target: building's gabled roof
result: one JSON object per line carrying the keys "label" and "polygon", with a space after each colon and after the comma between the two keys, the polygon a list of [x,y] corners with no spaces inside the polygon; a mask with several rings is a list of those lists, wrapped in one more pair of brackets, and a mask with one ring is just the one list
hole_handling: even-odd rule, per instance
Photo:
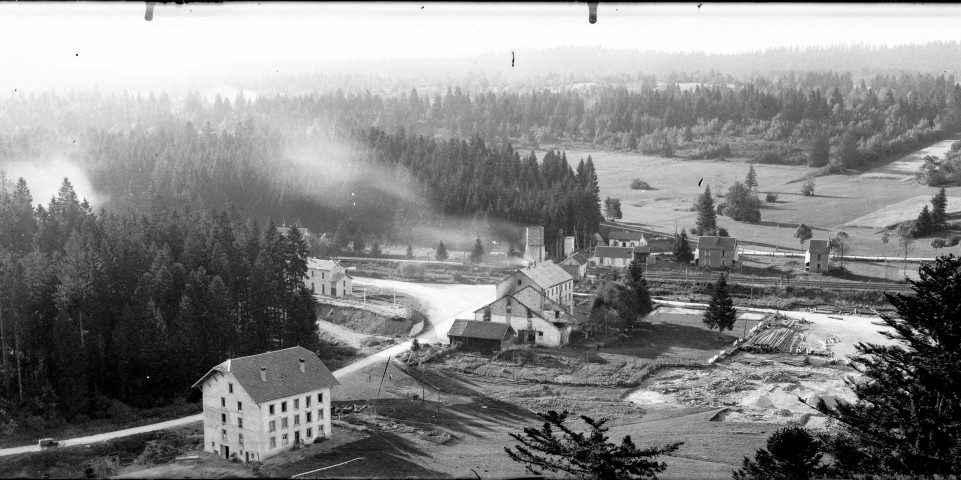
{"label": "building's gabled roof", "polygon": [[[299,346],[238,358],[230,359],[214,367],[193,385],[193,388],[199,387],[215,372],[229,372],[257,404],[273,400],[340,385],[333,375],[315,353]],[[266,381],[262,380],[260,367],[266,367]],[[304,359],[305,372],[300,371],[300,359]]]}
{"label": "building's gabled roof", "polygon": [[734,250],[737,245],[737,239],[733,237],[707,236],[700,236],[697,245],[697,249],[704,250]]}
{"label": "building's gabled roof", "polygon": [[[566,308],[552,300],[537,289],[531,286],[527,286],[513,294],[508,294],[474,311],[475,314],[483,312],[492,305],[497,303],[506,298],[508,298],[531,311],[532,315],[552,323],[557,322],[574,324],[582,322],[578,318],[568,313]],[[533,297],[538,300],[536,304],[529,301],[525,302],[520,297],[526,297],[520,293],[528,290],[531,292]],[[556,311],[560,313],[557,319],[553,315],[546,319],[543,313],[545,311]],[[521,315],[516,309],[512,315]]]}
{"label": "building's gabled roof", "polygon": [[514,333],[513,329],[506,323],[479,321],[473,320],[456,320],[447,334],[449,336],[479,338],[501,341],[510,335]]}
{"label": "building's gabled roof", "polygon": [[629,241],[639,241],[646,244],[647,239],[645,235],[641,232],[625,231],[611,231],[608,235],[608,240]]}
{"label": "building's gabled roof", "polygon": [[593,258],[613,258],[634,259],[635,247],[624,247],[602,246],[597,246],[594,251]]}
{"label": "building's gabled roof", "polygon": [[565,270],[550,260],[523,268],[517,271],[532,279],[530,280],[543,289],[550,288],[568,281],[573,281],[573,277]]}
{"label": "building's gabled roof", "polygon": [[576,266],[584,265],[588,263],[588,259],[580,252],[576,252],[568,257],[559,264],[562,265],[578,265]]}
{"label": "building's gabled roof", "polygon": [[830,248],[828,240],[813,240],[813,239],[809,241],[808,252],[817,254],[820,253],[825,254],[830,253]]}
{"label": "building's gabled roof", "polygon": [[316,258],[310,257],[308,260],[308,269],[331,271],[338,267],[343,268],[337,261],[333,260]]}

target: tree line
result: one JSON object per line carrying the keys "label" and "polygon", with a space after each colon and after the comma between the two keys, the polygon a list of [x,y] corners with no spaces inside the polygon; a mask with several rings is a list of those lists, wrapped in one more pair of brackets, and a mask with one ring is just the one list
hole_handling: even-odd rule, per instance
{"label": "tree line", "polygon": [[104,415],[114,401],[143,408],[197,396],[189,387],[207,370],[226,359],[291,346],[318,347],[313,299],[303,282],[307,269],[307,245],[296,227],[281,236],[273,223],[261,224],[243,217],[237,209],[171,209],[162,195],[155,193],[121,213],[103,210],[95,214],[85,200],[81,202],[67,178],[47,207],[35,206],[26,182],[0,178],[0,397],[0,428],[8,429]]}

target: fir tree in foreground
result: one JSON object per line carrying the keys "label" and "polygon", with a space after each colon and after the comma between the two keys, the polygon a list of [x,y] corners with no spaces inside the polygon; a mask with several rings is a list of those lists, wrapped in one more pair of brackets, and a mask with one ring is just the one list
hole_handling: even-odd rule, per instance
{"label": "fir tree in foreground", "polygon": [[827,453],[834,457],[838,476],[867,474],[922,476],[946,476],[961,475],[961,352],[961,260],[951,255],[938,258],[934,264],[920,267],[918,281],[910,280],[914,295],[885,295],[896,310],[899,318],[883,316],[881,320],[895,332],[879,332],[894,342],[887,345],[861,343],[857,345],[858,356],[852,359],[852,366],[866,377],[864,381],[848,382],[858,399],[854,405],[839,404],[831,409],[820,400],[817,409],[841,423],[840,430],[826,436]]}
{"label": "fir tree in foreground", "polygon": [[702,321],[711,329],[717,328],[719,333],[726,329],[731,331],[736,320],[736,310],[734,309],[732,300],[727,290],[726,274],[721,274],[713,286],[711,299]]}
{"label": "fir tree in foreground", "polygon": [[825,468],[821,461],[823,454],[819,453],[820,447],[818,440],[802,427],[796,426],[790,426],[779,429],[767,439],[766,449],[757,449],[754,461],[745,457],[742,464],[742,468],[733,472],[733,480],[810,480],[816,475],[823,473]]}
{"label": "fir tree in foreground", "polygon": [[522,444],[504,448],[511,460],[524,464],[525,468],[536,475],[564,472],[577,478],[610,479],[635,479],[656,478],[656,474],[666,470],[666,463],[656,461],[658,456],[675,452],[682,443],[676,443],[642,449],[636,447],[629,436],[625,436],[619,444],[609,442],[606,433],[610,428],[605,426],[608,419],[595,420],[586,416],[579,417],[590,427],[589,433],[575,432],[564,424],[571,412],[550,411],[537,414],[546,421],[540,429],[525,427],[522,434],[510,433],[511,437]]}

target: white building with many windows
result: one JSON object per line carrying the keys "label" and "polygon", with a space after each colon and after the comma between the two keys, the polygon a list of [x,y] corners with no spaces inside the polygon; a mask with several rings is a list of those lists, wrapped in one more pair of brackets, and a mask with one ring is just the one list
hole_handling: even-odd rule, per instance
{"label": "white building with many windows", "polygon": [[331,433],[330,411],[331,388],[340,384],[314,352],[298,346],[251,356],[229,359],[213,368],[192,386],[203,391],[204,449],[226,458],[235,457],[245,462],[260,461],[289,449],[299,443],[310,443],[319,437],[329,437]]}
{"label": "white building with many windows", "polygon": [[316,258],[308,258],[308,267],[307,276],[305,280],[306,285],[310,288],[312,293],[332,297],[345,297],[352,294],[352,278],[346,272],[346,268],[336,261]]}

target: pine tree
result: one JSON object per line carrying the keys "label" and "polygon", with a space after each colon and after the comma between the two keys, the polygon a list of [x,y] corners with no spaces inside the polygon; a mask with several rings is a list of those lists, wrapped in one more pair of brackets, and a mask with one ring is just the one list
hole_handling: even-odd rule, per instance
{"label": "pine tree", "polygon": [[695,208],[697,213],[696,224],[695,228],[693,232],[699,235],[710,235],[717,231],[717,216],[713,198],[709,186],[705,186],[705,191],[696,199]]}
{"label": "pine tree", "polygon": [[734,472],[734,480],[808,480],[825,472],[825,466],[820,463],[824,454],[819,453],[820,447],[818,440],[802,427],[796,426],[782,427],[772,434],[767,440],[766,449],[757,449],[754,461],[744,457],[742,468]]}
{"label": "pine tree", "polygon": [[440,241],[436,250],[435,255],[436,260],[441,261],[446,261],[449,257],[448,251],[443,241]]}
{"label": "pine tree", "polygon": [[412,245],[409,244],[406,249],[405,258],[408,260],[412,260],[414,257],[414,251]]}
{"label": "pine tree", "polygon": [[[638,449],[629,436],[625,436],[620,444],[610,442],[606,433],[610,428],[605,426],[609,419],[598,420],[585,416],[580,417],[590,428],[590,433],[572,431],[565,423],[571,412],[565,411],[559,413],[552,411],[537,414],[546,421],[541,429],[525,427],[522,434],[510,433],[511,437],[521,444],[510,448],[505,446],[505,452],[514,461],[524,464],[525,468],[536,475],[563,472],[576,478],[589,478],[605,480],[656,478],[656,474],[662,472],[667,468],[665,463],[655,461],[658,456],[672,453],[680,447],[681,442],[643,449]],[[556,436],[555,429],[560,431],[561,437]]]}
{"label": "pine tree", "polygon": [[373,257],[378,257],[382,255],[382,247],[381,247],[379,242],[375,241],[371,247],[370,251],[370,255]]}
{"label": "pine tree", "polygon": [[838,477],[865,474],[897,475],[926,477],[939,475],[945,478],[961,473],[961,388],[961,358],[958,354],[961,345],[961,259],[952,255],[938,257],[933,265],[924,265],[919,270],[919,280],[908,280],[914,291],[911,295],[885,294],[898,315],[882,316],[883,322],[895,332],[881,331],[891,342],[885,345],[862,343],[856,346],[858,355],[852,359],[852,365],[865,377],[864,381],[848,382],[858,399],[854,405],[839,404],[832,409],[820,401],[816,408],[842,424],[842,441],[829,441],[827,452],[836,458],[842,457],[859,471],[842,472]]}
{"label": "pine tree", "polygon": [[830,155],[830,145],[828,135],[820,134],[813,139],[808,155],[808,165],[812,167],[821,167],[825,166],[829,163]]}
{"label": "pine tree", "polygon": [[727,290],[727,284],[726,275],[722,273],[713,286],[711,299],[702,321],[711,329],[717,328],[719,333],[726,329],[731,331],[736,321],[736,312],[731,299]]}
{"label": "pine tree", "polygon": [[485,251],[482,245],[481,241],[479,237],[477,237],[472,251],[470,255],[470,261],[473,263],[480,263],[484,260]]}
{"label": "pine tree", "polygon": [[693,255],[687,234],[685,229],[682,229],[679,235],[676,236],[673,246],[672,252],[676,262],[687,264],[693,260]]}
{"label": "pine tree", "polygon": [[631,282],[638,282],[643,279],[644,267],[644,263],[642,260],[635,258],[629,263],[628,268],[628,274]]}
{"label": "pine tree", "polygon": [[933,231],[944,229],[947,227],[946,212],[947,204],[947,200],[945,188],[941,187],[939,191],[931,200],[932,209],[931,210],[931,218]]}
{"label": "pine tree", "polygon": [[917,218],[914,228],[914,236],[917,237],[926,235],[932,232],[933,228],[933,221],[931,213],[927,205],[924,205]]}
{"label": "pine tree", "polygon": [[757,178],[756,172],[752,164],[751,164],[745,180],[745,186],[751,191],[756,191],[757,187],[758,187]]}

